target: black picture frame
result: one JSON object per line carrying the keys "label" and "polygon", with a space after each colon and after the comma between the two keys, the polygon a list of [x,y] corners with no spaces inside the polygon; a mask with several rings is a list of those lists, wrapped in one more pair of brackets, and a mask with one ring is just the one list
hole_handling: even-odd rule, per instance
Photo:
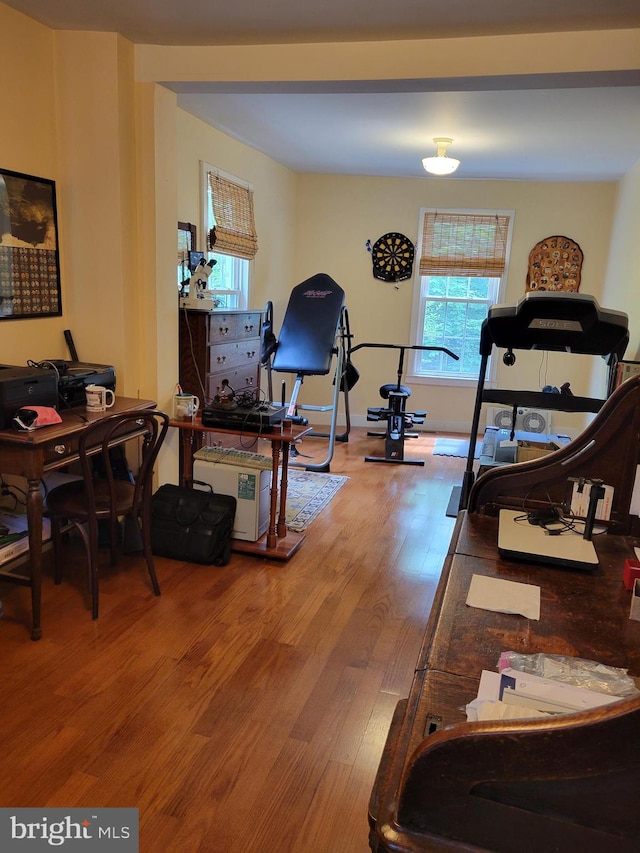
{"label": "black picture frame", "polygon": [[61,316],[62,311],[56,192],[55,184],[53,180],[0,168],[0,320]]}

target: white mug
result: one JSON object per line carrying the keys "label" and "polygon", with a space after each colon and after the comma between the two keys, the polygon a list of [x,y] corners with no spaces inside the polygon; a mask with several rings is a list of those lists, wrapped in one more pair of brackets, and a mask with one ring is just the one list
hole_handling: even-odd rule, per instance
{"label": "white mug", "polygon": [[185,420],[189,419],[193,420],[198,412],[199,406],[199,400],[197,396],[183,393],[174,394],[174,415],[176,419]]}
{"label": "white mug", "polygon": [[102,386],[94,385],[88,385],[85,387],[86,399],[86,410],[93,412],[101,412],[113,406],[115,402],[115,395],[113,391]]}

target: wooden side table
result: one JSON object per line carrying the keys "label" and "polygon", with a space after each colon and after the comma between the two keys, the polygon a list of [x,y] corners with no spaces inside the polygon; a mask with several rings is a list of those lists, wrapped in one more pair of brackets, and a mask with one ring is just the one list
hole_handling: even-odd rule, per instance
{"label": "wooden side table", "polygon": [[[269,440],[271,444],[272,464],[272,483],[271,487],[269,524],[267,532],[255,542],[233,539],[232,551],[286,561],[292,557],[304,540],[304,534],[288,530],[286,524],[286,504],[290,447],[311,431],[311,427],[298,426],[287,422],[280,427],[275,427],[273,431],[260,433],[259,437]],[[183,486],[191,481],[193,476],[193,454],[204,445],[207,436],[214,433],[218,434],[238,436],[248,434],[242,431],[203,426],[200,415],[192,421],[172,419],[169,424],[180,431],[182,439],[182,468],[180,480]]]}

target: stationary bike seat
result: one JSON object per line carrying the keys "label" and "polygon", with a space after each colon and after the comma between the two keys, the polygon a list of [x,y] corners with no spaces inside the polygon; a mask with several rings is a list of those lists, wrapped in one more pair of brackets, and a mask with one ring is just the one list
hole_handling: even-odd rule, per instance
{"label": "stationary bike seat", "polygon": [[411,396],[411,390],[409,387],[402,385],[398,388],[397,384],[386,384],[380,387],[379,391],[380,395],[383,399],[389,399],[390,392],[394,392],[399,391],[399,393],[407,397]]}

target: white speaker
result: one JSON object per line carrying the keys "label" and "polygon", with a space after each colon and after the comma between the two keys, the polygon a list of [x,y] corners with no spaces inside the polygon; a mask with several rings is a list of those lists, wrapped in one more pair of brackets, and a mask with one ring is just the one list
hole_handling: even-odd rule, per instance
{"label": "white speaker", "polygon": [[[551,433],[551,411],[525,407],[517,407],[515,429],[535,433]],[[497,407],[488,407],[486,426],[495,426],[502,429],[511,429],[513,412],[512,408],[508,407],[501,408]]]}

